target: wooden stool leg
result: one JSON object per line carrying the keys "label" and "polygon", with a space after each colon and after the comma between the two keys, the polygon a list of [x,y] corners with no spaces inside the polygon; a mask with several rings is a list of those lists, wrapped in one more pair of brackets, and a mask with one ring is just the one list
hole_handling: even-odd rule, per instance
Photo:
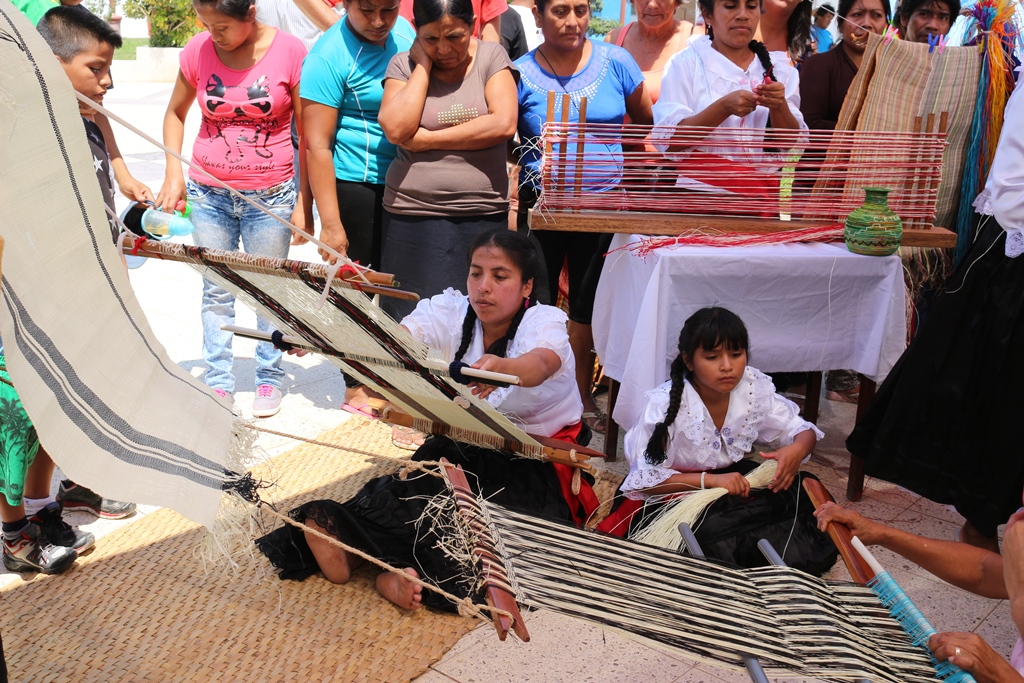
{"label": "wooden stool leg", "polygon": [[[847,498],[852,501],[860,500],[863,494],[864,482],[864,459],[851,453],[847,492]],[[859,424],[868,407],[873,399],[876,389],[876,383],[861,374],[861,380],[855,424]]]}
{"label": "wooden stool leg", "polygon": [[803,415],[804,419],[816,425],[819,413],[822,377],[822,371],[809,372],[806,388],[806,393],[804,403]]}
{"label": "wooden stool leg", "polygon": [[618,381],[606,376],[605,379],[608,383],[607,418],[605,429],[605,444],[604,451],[607,462],[614,462],[617,458],[617,451],[619,431],[619,427],[612,417],[620,385]]}

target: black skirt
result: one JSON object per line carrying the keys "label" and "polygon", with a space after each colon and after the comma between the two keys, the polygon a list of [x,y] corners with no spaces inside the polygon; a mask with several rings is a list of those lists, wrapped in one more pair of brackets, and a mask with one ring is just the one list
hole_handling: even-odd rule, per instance
{"label": "black skirt", "polygon": [[[429,298],[450,288],[465,292],[469,273],[468,250],[477,237],[485,232],[508,227],[508,212],[476,216],[420,216],[397,214],[384,210],[382,231],[382,258],[381,270],[394,275],[401,289],[413,292],[423,298]],[[382,297],[381,308],[393,318],[400,321],[414,310],[417,302],[393,297]]]}
{"label": "black skirt", "polygon": [[983,535],[994,537],[998,526],[1021,506],[1024,486],[1024,459],[1015,431],[1024,412],[1024,267],[1024,257],[1012,259],[1005,256],[1005,231],[992,219],[987,219],[973,246],[942,295],[937,298],[931,314],[878,391],[866,415],[847,440],[848,450],[865,459],[865,473],[900,485],[936,502],[952,505]]}
{"label": "black skirt", "polygon": [[[292,510],[289,515],[301,523],[310,518],[342,541],[399,568],[412,567],[425,579],[460,597],[480,598],[467,582],[464,569],[436,546],[444,534],[447,515],[424,514],[431,499],[447,487],[439,477],[414,471],[404,480],[393,474],[369,480],[351,500],[341,503],[329,500],[313,501]],[[561,521],[573,521],[569,506],[562,494],[559,479],[551,463],[512,455],[498,451],[463,445],[442,437],[430,437],[412,458],[418,461],[435,461],[445,457],[454,464],[461,465],[474,492],[502,506]],[[281,579],[302,580],[320,570],[300,528],[286,525],[255,541],[260,549],[279,570]],[[455,611],[454,605],[432,591],[423,591],[422,604],[447,611]]]}
{"label": "black skirt", "polygon": [[[766,566],[770,563],[757,546],[761,539],[767,540],[789,566],[819,577],[832,568],[838,558],[838,550],[828,535],[818,530],[813,505],[800,483],[804,477],[817,479],[813,474],[800,472],[788,490],[776,493],[766,489],[752,489],[748,496],[726,495],[709,505],[693,533],[705,557],[743,568]],[[635,534],[651,523],[664,508],[665,502],[647,502],[639,506],[618,491],[611,516],[597,528],[620,536],[624,533]],[[738,472],[745,475],[758,466],[753,461],[745,459],[713,473]]]}

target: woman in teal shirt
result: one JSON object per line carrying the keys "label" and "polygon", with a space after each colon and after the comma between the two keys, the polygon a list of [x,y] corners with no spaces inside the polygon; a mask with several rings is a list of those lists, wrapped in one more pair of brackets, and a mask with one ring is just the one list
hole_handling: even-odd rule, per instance
{"label": "woman in teal shirt", "polygon": [[[396,155],[396,148],[385,137],[378,122],[385,74],[392,57],[411,48],[415,34],[410,24],[399,16],[399,0],[342,0],[346,10],[346,17],[329,28],[312,48],[303,64],[300,84],[309,181],[321,221],[320,240],[365,266],[380,268],[381,258],[384,181],[388,168]],[[346,391],[344,408],[352,412],[372,415],[366,389],[345,375]],[[326,260],[335,260],[321,249],[320,254]],[[293,243],[304,241],[299,236]]]}
{"label": "woman in teal shirt", "polygon": [[[397,148],[386,140],[378,122],[385,72],[392,57],[411,48],[415,35],[409,23],[399,17],[399,0],[343,0],[347,15],[323,34],[304,61],[300,86],[310,183],[321,221],[321,240],[351,259],[371,267],[380,267],[382,202],[386,174]],[[321,256],[328,260],[328,255],[321,250]]]}

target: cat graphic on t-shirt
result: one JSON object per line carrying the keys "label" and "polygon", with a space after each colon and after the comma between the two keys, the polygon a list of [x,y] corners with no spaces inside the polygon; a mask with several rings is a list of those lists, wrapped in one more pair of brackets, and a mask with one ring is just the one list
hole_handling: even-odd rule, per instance
{"label": "cat graphic on t-shirt", "polygon": [[[200,97],[204,123],[211,139],[221,139],[225,145],[225,159],[232,164],[245,159],[245,148],[250,145],[255,153],[262,158],[272,158],[272,153],[265,148],[272,132],[279,127],[279,120],[270,116],[274,102],[268,86],[268,76],[261,76],[249,86],[225,86],[218,74],[211,74],[207,82],[205,91]],[[229,126],[252,130],[251,138],[241,131],[233,141],[223,134]]]}

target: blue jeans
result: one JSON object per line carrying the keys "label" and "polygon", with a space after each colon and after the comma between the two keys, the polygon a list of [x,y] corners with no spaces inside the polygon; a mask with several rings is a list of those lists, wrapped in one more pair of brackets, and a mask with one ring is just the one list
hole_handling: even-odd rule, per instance
{"label": "blue jeans", "polygon": [[[193,238],[195,245],[223,250],[238,250],[240,242],[246,253],[284,258],[288,253],[292,233],[287,227],[219,187],[212,187],[187,180],[187,199],[192,208],[191,219],[195,227]],[[203,357],[208,367],[205,381],[209,386],[233,394],[235,387],[233,371],[232,333],[223,331],[221,325],[235,323],[234,296],[213,282],[204,278],[201,314],[203,326]],[[296,201],[296,190],[292,181],[264,190],[244,190],[240,193],[260,203],[275,215],[289,220]],[[285,373],[280,368],[282,354],[269,343],[260,341],[256,348],[256,385],[267,384],[280,387]],[[271,325],[260,316],[257,327],[262,331],[272,330]]]}

